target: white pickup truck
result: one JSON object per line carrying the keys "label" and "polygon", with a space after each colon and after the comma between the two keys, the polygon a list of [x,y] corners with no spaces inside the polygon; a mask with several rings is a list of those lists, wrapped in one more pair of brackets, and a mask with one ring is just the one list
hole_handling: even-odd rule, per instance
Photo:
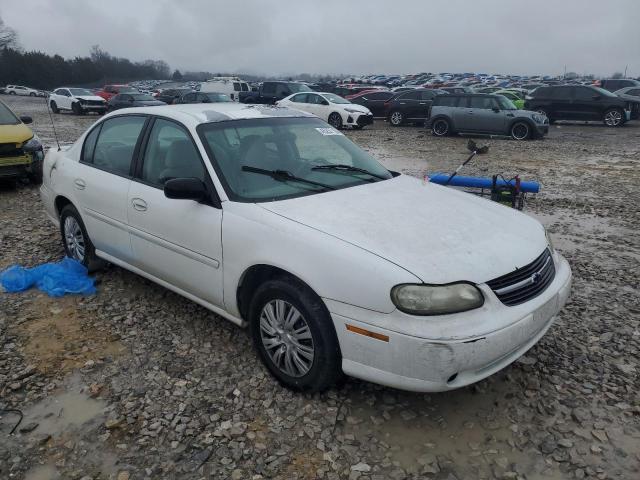
{"label": "white pickup truck", "polygon": [[57,88],[49,97],[49,106],[54,113],[58,113],[62,110],[67,110],[79,115],[91,112],[95,112],[99,114],[105,113],[107,109],[106,101],[102,98],[83,88]]}

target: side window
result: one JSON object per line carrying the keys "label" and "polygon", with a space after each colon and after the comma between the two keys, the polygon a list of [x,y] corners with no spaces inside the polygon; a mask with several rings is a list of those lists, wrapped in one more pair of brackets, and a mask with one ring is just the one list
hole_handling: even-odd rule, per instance
{"label": "side window", "polygon": [[234,81],[233,86],[234,91],[241,91],[241,87],[239,82],[235,82]]}
{"label": "side window", "polygon": [[82,151],[82,157],[81,161],[85,163],[93,163],[93,159],[94,151],[97,139],[101,129],[101,125],[99,125],[90,132],[85,139]]}
{"label": "side window", "polygon": [[596,93],[592,90],[588,88],[584,87],[577,87],[573,88],[573,98],[580,101],[591,100],[595,94]]}
{"label": "side window", "polygon": [[308,103],[308,99],[307,101],[308,95],[306,94],[299,94],[292,97],[291,101],[297,103]]}
{"label": "side window", "polygon": [[318,105],[321,104],[324,99],[319,96],[320,95],[314,94],[308,94],[307,97],[306,103]]}
{"label": "side window", "polygon": [[449,95],[439,95],[434,101],[434,105],[451,107],[455,107],[456,106],[458,97],[453,96]]}
{"label": "side window", "polygon": [[378,92],[376,93],[370,93],[366,94],[366,98],[362,96],[362,98],[372,100],[386,100],[389,96],[387,93],[383,92]]}
{"label": "side window", "polygon": [[263,93],[266,94],[275,94],[276,90],[276,84],[272,83],[264,83],[263,86]]}
{"label": "side window", "polygon": [[95,147],[95,151],[93,157],[93,163],[95,166],[119,175],[129,176],[131,162],[138,138],[146,120],[146,117],[140,116],[121,116],[104,121]]}
{"label": "side window", "polygon": [[277,84],[276,92],[276,96],[287,96],[291,94],[292,93],[286,84]]}
{"label": "side window", "polygon": [[422,100],[432,100],[435,95],[435,93],[431,91],[421,91],[420,94]]}
{"label": "side window", "polygon": [[418,100],[420,97],[420,92],[418,91],[413,91],[404,94],[399,97],[398,100]]}
{"label": "side window", "polygon": [[492,97],[486,97],[474,96],[476,97],[471,97],[470,102],[470,108],[481,109],[491,109],[493,106]]}
{"label": "side window", "polygon": [[[186,95],[182,98],[186,101],[191,102],[196,100],[196,94],[194,93],[190,93]],[[203,94],[199,94],[203,97],[204,99],[204,95]]]}
{"label": "side window", "polygon": [[205,172],[202,161],[189,133],[176,123],[162,119],[157,119],[151,131],[143,162],[142,175],[142,180],[155,186],[162,187],[168,179],[191,177],[205,181]]}
{"label": "side window", "polygon": [[569,100],[571,93],[571,89],[569,88],[554,87],[549,89],[548,99],[549,98],[556,100]]}

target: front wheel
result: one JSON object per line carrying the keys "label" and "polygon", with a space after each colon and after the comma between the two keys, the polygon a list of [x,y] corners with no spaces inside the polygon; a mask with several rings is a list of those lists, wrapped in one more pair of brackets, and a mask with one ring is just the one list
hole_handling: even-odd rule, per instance
{"label": "front wheel", "polygon": [[60,217],[60,228],[65,252],[67,256],[76,260],[81,263],[91,272],[95,271],[103,267],[105,263],[95,255],[95,249],[88,235],[83,222],[76,208],[71,205],[67,205],[62,210]]}
{"label": "front wheel", "polygon": [[531,129],[528,123],[524,122],[516,122],[511,126],[510,133],[511,137],[516,140],[525,140],[531,137]]}
{"label": "front wheel", "polygon": [[624,113],[621,109],[613,108],[606,111],[604,115],[603,121],[606,126],[611,127],[617,127],[621,126],[624,122]]}
{"label": "front wheel", "polygon": [[59,109],[55,101],[51,101],[50,104],[51,109],[53,113],[58,114],[60,110]]}
{"label": "front wheel", "polygon": [[340,114],[335,112],[329,115],[328,119],[328,123],[333,127],[336,129],[341,129],[342,127],[342,118]]}
{"label": "front wheel", "polygon": [[31,97],[35,97],[36,95],[36,94],[32,92],[28,95]]}
{"label": "front wheel", "polygon": [[298,391],[316,392],[325,390],[335,384],[342,375],[341,368],[341,355],[337,338],[332,319],[321,299],[303,283],[291,277],[281,277],[266,282],[259,287],[252,300],[249,312],[253,341],[261,360],[276,379],[287,388]]}
{"label": "front wheel", "polygon": [[77,102],[72,104],[72,110],[74,114],[78,115],[82,115],[83,111],[81,106],[79,102]]}

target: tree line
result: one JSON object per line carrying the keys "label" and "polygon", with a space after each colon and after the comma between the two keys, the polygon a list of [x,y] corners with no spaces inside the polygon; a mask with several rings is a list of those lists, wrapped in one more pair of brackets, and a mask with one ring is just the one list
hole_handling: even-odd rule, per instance
{"label": "tree line", "polygon": [[40,89],[49,90],[63,85],[78,86],[100,86],[105,83],[125,82],[138,79],[168,79],[171,75],[169,65],[161,60],[148,60],[141,62],[133,62],[128,59],[113,56],[103,50],[97,45],[92,47],[89,56],[66,59],[59,55],[51,55],[36,51],[23,51],[14,30],[7,26],[0,17],[0,86],[11,84],[18,84]]}

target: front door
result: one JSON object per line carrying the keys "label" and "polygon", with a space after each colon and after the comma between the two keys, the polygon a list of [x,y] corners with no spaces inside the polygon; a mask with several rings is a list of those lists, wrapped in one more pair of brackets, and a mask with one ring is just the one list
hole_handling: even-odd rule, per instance
{"label": "front door", "polygon": [[490,132],[504,132],[505,112],[498,109],[498,104],[494,98],[487,96],[475,96],[470,98],[470,114],[468,118],[469,124],[469,129],[473,131],[489,133]]}
{"label": "front door", "polygon": [[197,178],[211,185],[205,166],[191,135],[182,125],[168,119],[156,118],[151,129],[142,162],[130,186],[127,205],[132,247],[135,265],[148,273],[214,305],[222,306],[222,243],[221,239],[222,211],[206,203],[187,200],[169,199],[164,195],[163,188],[165,181],[174,178]]}

